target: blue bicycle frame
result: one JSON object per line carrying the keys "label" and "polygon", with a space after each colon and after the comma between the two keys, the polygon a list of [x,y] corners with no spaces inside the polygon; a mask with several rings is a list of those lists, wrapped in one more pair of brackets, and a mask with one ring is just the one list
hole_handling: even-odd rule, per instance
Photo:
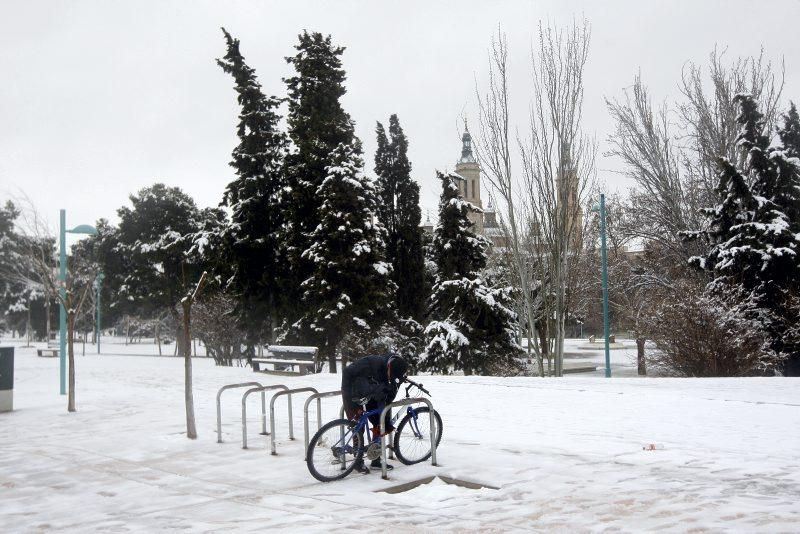
{"label": "blue bicycle frame", "polygon": [[[346,432],[335,446],[341,446],[341,452],[355,454],[358,452],[350,445],[352,438],[355,434],[361,434],[365,428],[369,428],[369,418],[374,415],[380,415],[386,405],[382,405],[375,409],[367,411],[363,411],[355,426]],[[411,406],[407,406],[406,412],[398,411],[396,415],[390,419],[392,427],[404,412],[411,416],[410,422],[410,426],[417,438],[421,436],[417,423],[418,417],[417,411]],[[362,451],[366,451],[369,445],[362,444]],[[370,439],[368,443],[379,442],[380,437],[376,440]]]}

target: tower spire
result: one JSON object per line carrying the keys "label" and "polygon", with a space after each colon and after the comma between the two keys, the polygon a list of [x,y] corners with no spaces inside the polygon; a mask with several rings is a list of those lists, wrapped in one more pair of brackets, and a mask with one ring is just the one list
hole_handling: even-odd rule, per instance
{"label": "tower spire", "polygon": [[471,136],[468,129],[467,120],[464,116],[464,132],[462,136],[462,153],[460,158],[459,163],[476,163],[475,159],[472,152],[472,145]]}

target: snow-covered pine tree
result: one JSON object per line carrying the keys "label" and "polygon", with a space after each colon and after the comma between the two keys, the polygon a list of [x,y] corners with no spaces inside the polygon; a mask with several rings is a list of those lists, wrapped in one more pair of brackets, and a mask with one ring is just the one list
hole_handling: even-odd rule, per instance
{"label": "snow-covered pine tree", "polygon": [[379,200],[377,211],[378,217],[388,231],[387,248],[387,261],[393,266],[394,280],[397,286],[396,304],[398,313],[401,317],[420,321],[424,312],[424,305],[426,301],[424,277],[424,255],[420,225],[421,219],[421,210],[419,204],[419,186],[410,176],[411,166],[407,156],[408,142],[396,114],[390,116],[388,139],[382,123],[378,122],[376,130],[378,147],[375,156],[376,187]]}
{"label": "snow-covered pine tree", "polygon": [[[356,148],[357,143],[351,118],[344,110],[339,101],[346,91],[343,85],[346,77],[340,59],[345,48],[333,45],[331,37],[316,33],[303,32],[299,37],[296,55],[285,59],[296,70],[296,75],[285,79],[288,91],[288,132],[294,148],[286,159],[285,172],[288,182],[283,203],[287,211],[288,222],[284,239],[290,270],[284,289],[287,296],[285,315],[291,325],[299,317],[308,315],[312,310],[303,306],[301,283],[310,277],[315,267],[304,252],[312,245],[311,236],[318,224],[321,200],[318,194],[319,187],[328,175],[327,169],[332,163],[333,152],[341,145]],[[292,336],[302,343],[309,343],[294,327]]]}
{"label": "snow-covered pine tree", "polygon": [[114,251],[118,257],[121,274],[115,281],[119,286],[118,299],[127,303],[131,312],[143,317],[152,317],[164,312],[171,313],[176,327],[176,337],[182,350],[183,337],[179,329],[180,322],[178,305],[191,284],[196,283],[203,269],[189,254],[199,228],[200,213],[193,199],[179,188],[158,183],[144,188],[129,197],[133,207],[122,206],[118,211],[120,222]]}
{"label": "snow-covered pine tree", "polygon": [[280,231],[284,224],[284,207],[280,206],[280,195],[285,184],[283,166],[287,143],[286,135],[279,129],[280,118],[276,111],[281,102],[278,98],[265,96],[253,69],[247,65],[240,51],[240,42],[223,29],[228,53],[216,62],[227,73],[233,77],[241,111],[237,131],[240,143],[233,151],[230,166],[235,169],[237,178],[227,185],[222,204],[231,209],[231,221],[225,232],[227,246],[223,257],[225,269],[232,271],[230,286],[238,296],[237,314],[249,345],[270,340],[272,325],[275,321],[280,296],[281,268],[285,263],[281,257]]}
{"label": "snow-covered pine tree", "polygon": [[690,262],[710,272],[713,277],[708,290],[717,295],[728,295],[739,304],[737,308],[747,316],[757,320],[769,337],[771,349],[782,357],[792,359],[797,350],[796,341],[785,336],[796,318],[790,311],[790,303],[797,290],[797,281],[800,276],[800,235],[793,231],[790,219],[783,210],[788,192],[798,183],[798,167],[780,148],[771,146],[769,138],[763,134],[763,118],[754,99],[747,95],[737,95],[736,100],[740,105],[738,145],[746,153],[745,168],[740,170],[725,158],[718,159],[720,205],[703,211],[710,219],[709,229],[705,233],[712,245],[706,256],[692,258]]}
{"label": "snow-covered pine tree", "polygon": [[792,376],[800,376],[800,242],[800,215],[800,117],[794,104],[791,102],[789,111],[783,115],[783,123],[778,129],[778,134],[783,146],[783,155],[775,150],[775,160],[778,167],[778,180],[772,200],[786,216],[786,220],[789,226],[788,234],[794,236],[796,242],[793,266],[786,278],[787,282],[786,296],[783,306],[785,328],[782,333],[783,351],[787,354],[783,370],[785,374]]}
{"label": "snow-covered pine tree", "polygon": [[491,288],[480,274],[487,264],[488,241],[473,232],[467,213],[480,209],[459,197],[457,183],[459,175],[436,173],[443,186],[439,207],[439,217],[431,250],[438,271],[430,300],[429,316],[431,320],[425,330],[427,347],[422,356],[421,367],[443,373],[461,370],[466,374],[505,374],[518,371],[517,357],[521,356],[521,349],[515,341],[512,325],[517,315],[511,310],[511,289],[506,287]]}
{"label": "snow-covered pine tree", "polygon": [[780,167],[781,178],[774,196],[774,201],[787,216],[790,226],[790,232],[795,234],[800,233],[800,173],[795,171],[800,167],[800,117],[794,104],[791,103],[789,111],[783,115],[783,123],[777,130],[783,149],[784,157],[780,161],[787,161],[792,164],[793,168]]}
{"label": "snow-covered pine tree", "polygon": [[363,174],[359,147],[342,144],[333,151],[326,177],[315,192],[320,201],[319,222],[310,235],[311,244],[302,257],[313,266],[311,274],[302,284],[303,296],[303,308],[308,311],[292,326],[296,330],[312,333],[319,347],[321,357],[328,360],[330,372],[336,372],[336,357],[339,346],[345,336],[374,331],[393,311],[391,300],[394,288],[391,279],[391,266],[384,261],[385,229],[375,221],[375,207],[376,199],[373,185]]}

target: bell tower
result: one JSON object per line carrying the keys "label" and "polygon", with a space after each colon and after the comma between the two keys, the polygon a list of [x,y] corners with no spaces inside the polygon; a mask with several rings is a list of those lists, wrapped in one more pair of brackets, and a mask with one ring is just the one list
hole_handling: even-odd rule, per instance
{"label": "bell tower", "polygon": [[[455,172],[463,179],[459,181],[459,187],[460,195],[466,200],[479,208],[483,207],[481,202],[480,193],[480,168],[473,154],[472,147],[472,141],[465,118],[465,130],[462,136],[462,149],[461,156],[456,165]],[[482,235],[484,230],[483,217],[483,213],[470,213],[469,218],[475,228],[475,232]]]}

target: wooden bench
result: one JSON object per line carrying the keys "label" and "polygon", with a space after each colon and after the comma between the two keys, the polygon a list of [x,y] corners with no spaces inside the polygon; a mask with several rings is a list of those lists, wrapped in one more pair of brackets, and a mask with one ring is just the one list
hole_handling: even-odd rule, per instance
{"label": "wooden bench", "polygon": [[[318,351],[317,347],[269,345],[266,353],[264,357],[257,357],[252,359],[252,364],[254,372],[262,372],[274,374],[289,375],[303,375],[316,372]],[[262,366],[271,365],[272,369],[262,368]]]}
{"label": "wooden bench", "polygon": [[37,355],[40,357],[58,357],[59,353],[59,348],[45,348],[43,349],[37,349]]}

